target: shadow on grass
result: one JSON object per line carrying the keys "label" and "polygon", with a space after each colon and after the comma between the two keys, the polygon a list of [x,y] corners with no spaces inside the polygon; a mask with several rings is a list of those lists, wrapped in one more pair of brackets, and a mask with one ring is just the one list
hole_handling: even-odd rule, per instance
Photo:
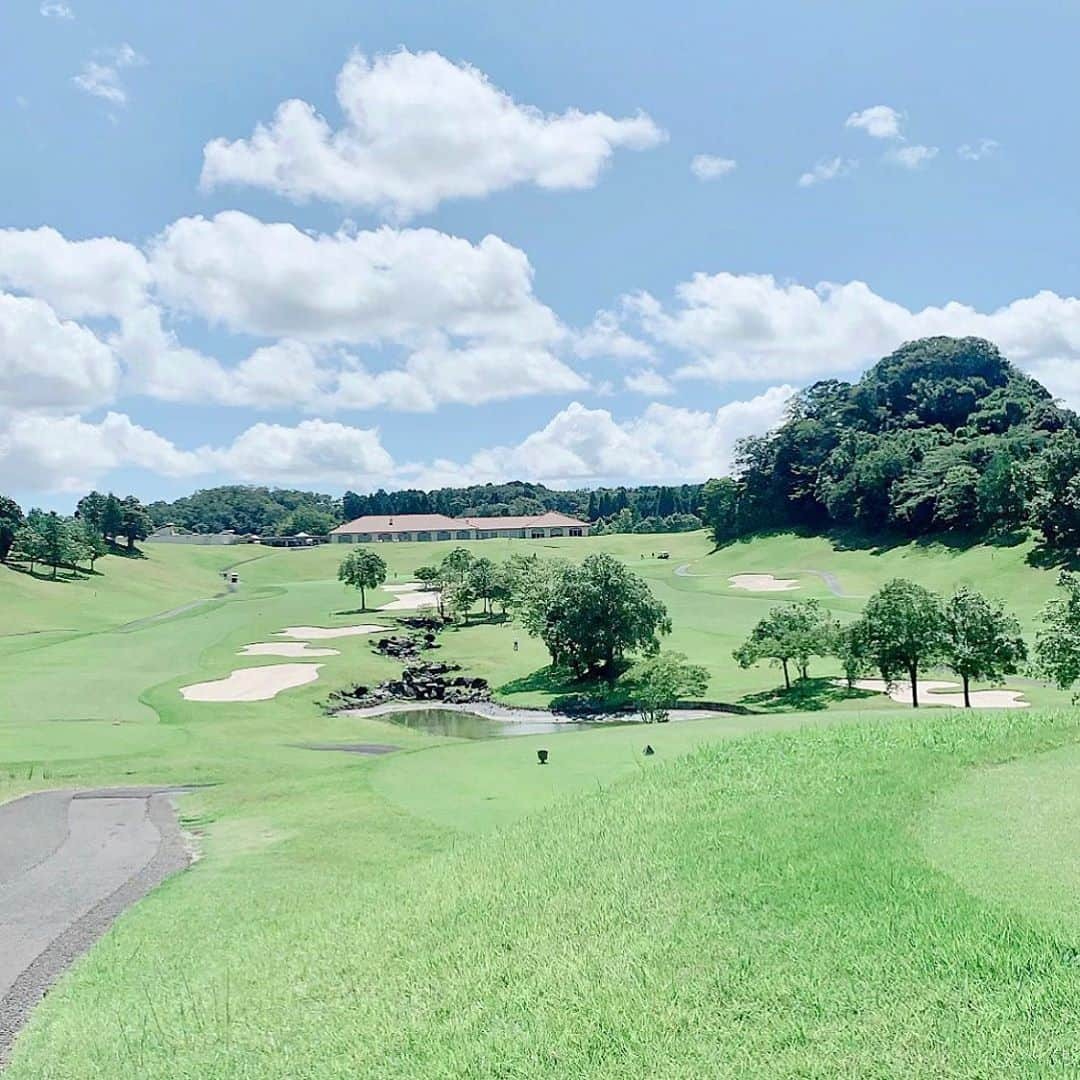
{"label": "shadow on grass", "polygon": [[757,710],[769,712],[806,711],[820,711],[842,702],[870,698],[881,698],[875,691],[852,689],[836,685],[831,678],[809,678],[804,680],[798,680],[789,688],[780,687],[744,696],[739,699],[740,704],[751,706]]}
{"label": "shadow on grass", "polygon": [[613,685],[603,679],[578,679],[570,671],[549,665],[520,678],[509,681],[497,688],[497,694],[541,693],[551,695],[550,707],[553,711],[567,713],[625,710],[629,703],[629,695],[625,685]]}

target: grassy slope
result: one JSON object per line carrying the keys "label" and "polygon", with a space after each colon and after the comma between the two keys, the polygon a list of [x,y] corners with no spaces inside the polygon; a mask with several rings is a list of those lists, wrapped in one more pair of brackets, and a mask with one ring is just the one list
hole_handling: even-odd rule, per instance
{"label": "grassy slope", "polygon": [[[130,571],[164,575],[168,599],[120,597],[63,607],[78,586],[33,581],[31,601],[0,587],[10,626],[31,626],[42,605],[79,635],[0,639],[23,650],[0,678],[0,800],[32,788],[131,781],[220,780],[222,785],[185,798],[184,813],[203,834],[204,860],[129,913],[40,1009],[11,1065],[14,1078],[631,1075],[746,1075],[749,1052],[782,1064],[768,1074],[836,1075],[849,1054],[869,1076],[870,1021],[885,1025],[887,1076],[950,1059],[962,1075],[997,1058],[1010,1039],[1050,1052],[1053,1033],[1015,1015],[1016,962],[1035,973],[1026,1004],[1045,1005],[1052,942],[964,897],[927,863],[908,833],[913,813],[967,764],[1073,735],[1032,714],[1016,722],[1027,731],[1050,725],[1050,735],[1008,733],[1009,720],[929,715],[913,735],[901,709],[844,715],[863,724],[708,748],[686,766],[667,766],[676,755],[730,734],[837,719],[841,714],[734,719],[462,745],[370,721],[323,717],[314,704],[334,685],[395,670],[358,639],[340,639],[316,683],[253,705],[184,703],[177,687],[274,658],[235,658],[236,648],[292,623],[352,623],[356,601],[332,578],[340,550],[274,551],[243,568],[240,593],[175,618],[95,633],[218,591],[217,567],[237,549],[156,548]],[[824,542],[778,537],[710,554],[702,536],[537,543],[574,556],[603,547],[624,555],[670,605],[677,628],[672,644],[711,666],[714,695],[730,697],[775,683],[775,671],[737,672],[728,657],[737,637],[778,597],[733,594],[725,580],[732,572],[828,569],[861,594],[898,572],[941,587],[970,576],[1003,593],[1028,617],[1052,588],[1053,575],[1026,567],[1022,550],[832,552]],[[529,639],[513,654],[511,629],[476,627],[447,635],[444,652],[504,682],[530,674],[545,658]],[[372,761],[294,748],[304,740],[393,742],[415,752]],[[959,956],[976,985],[970,1013],[958,1008],[940,959]],[[383,548],[400,578],[437,553],[429,544]],[[991,1031],[978,1059],[958,1057],[975,1022]],[[859,601],[832,598],[816,578],[805,589],[846,611]],[[1072,1010],[1070,973],[1049,1005]],[[553,749],[548,770],[532,765],[537,744]],[[663,544],[673,553],[668,563],[638,557]],[[675,577],[683,561],[704,578]],[[659,754],[639,755],[646,734]],[[494,556],[510,544],[476,544]],[[949,949],[937,954],[939,920]],[[543,701],[537,688],[515,696]],[[970,952],[987,957],[981,974]]]}

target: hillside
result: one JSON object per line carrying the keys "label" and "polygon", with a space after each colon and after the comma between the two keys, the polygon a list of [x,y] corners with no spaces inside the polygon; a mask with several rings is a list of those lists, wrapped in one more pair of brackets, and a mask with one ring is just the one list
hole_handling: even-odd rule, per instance
{"label": "hillside", "polygon": [[876,536],[889,532],[915,537],[944,531],[985,537],[1032,527],[1049,548],[1063,548],[1080,540],[1080,421],[1074,413],[1057,405],[1043,385],[1016,369],[993,344],[981,339],[937,337],[910,342],[876,364],[853,385],[836,379],[818,382],[799,392],[792,400],[786,422],[768,434],[744,440],[738,447],[734,478],[712,481],[706,486],[704,517],[718,544],[766,529],[800,527],[820,531],[846,525]]}

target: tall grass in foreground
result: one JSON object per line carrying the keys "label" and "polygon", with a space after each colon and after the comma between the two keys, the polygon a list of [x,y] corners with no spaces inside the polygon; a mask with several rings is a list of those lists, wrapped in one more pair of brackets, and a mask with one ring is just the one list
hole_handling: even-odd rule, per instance
{"label": "tall grass in foreground", "polygon": [[929,800],[964,770],[1077,740],[1077,714],[975,714],[943,711],[931,715],[717,743],[630,782],[571,802],[374,882],[316,866],[292,895],[271,879],[236,883],[232,903],[250,905],[225,971],[184,971],[183,937],[208,932],[228,895],[210,897],[179,935],[162,926],[157,953],[133,976],[114,966],[109,980],[82,971],[42,1008],[10,1069],[9,1078],[258,1078],[598,1077],[981,1077],[1075,1075],[1080,1071],[1080,967],[1075,940],[969,896],[922,858],[914,829]]}

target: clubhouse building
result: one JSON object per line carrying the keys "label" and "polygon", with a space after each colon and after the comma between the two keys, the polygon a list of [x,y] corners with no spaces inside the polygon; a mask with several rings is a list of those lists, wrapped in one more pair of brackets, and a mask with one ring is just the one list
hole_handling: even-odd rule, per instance
{"label": "clubhouse building", "polygon": [[549,512],[541,515],[516,517],[481,517],[455,518],[436,514],[376,516],[360,517],[333,530],[330,534],[330,542],[349,543],[457,540],[478,540],[494,538],[510,538],[533,539],[568,536],[588,536],[590,524],[556,512]]}

